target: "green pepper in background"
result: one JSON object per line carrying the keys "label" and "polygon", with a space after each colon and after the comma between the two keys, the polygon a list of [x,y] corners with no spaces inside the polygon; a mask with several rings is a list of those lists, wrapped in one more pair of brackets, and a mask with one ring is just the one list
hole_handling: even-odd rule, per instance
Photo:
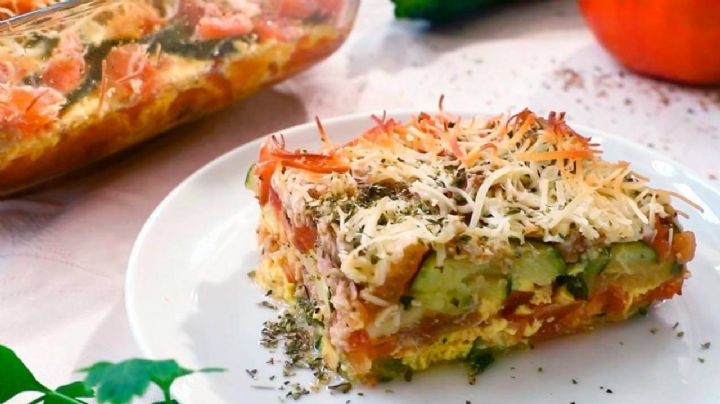
{"label": "green pepper in background", "polygon": [[511,1],[512,0],[392,0],[395,5],[395,16],[399,18],[414,18],[425,19],[435,23],[441,23],[448,22],[478,11],[490,6]]}

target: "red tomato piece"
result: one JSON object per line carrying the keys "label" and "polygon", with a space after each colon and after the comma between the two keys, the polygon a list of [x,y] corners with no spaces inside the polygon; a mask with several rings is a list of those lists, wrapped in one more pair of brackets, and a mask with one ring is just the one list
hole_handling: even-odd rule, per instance
{"label": "red tomato piece", "polygon": [[0,131],[18,131],[20,136],[26,138],[36,134],[38,130],[56,120],[61,107],[66,98],[56,90],[49,88],[38,88],[30,86],[18,86],[14,87],[0,86]]}
{"label": "red tomato piece", "polygon": [[298,250],[302,252],[306,252],[310,250],[314,247],[317,237],[317,233],[315,228],[310,226],[302,226],[293,228],[293,232],[292,239],[293,244]]}
{"label": "red tomato piece", "polygon": [[695,233],[688,231],[678,233],[674,234],[671,250],[673,255],[681,265],[690,261],[694,258],[696,246]]}
{"label": "red tomato piece", "polygon": [[350,333],[348,337],[348,344],[351,351],[365,351],[370,349],[371,345],[371,341],[368,333],[364,330],[357,330]]}
{"label": "red tomato piece", "polygon": [[512,315],[519,306],[529,303],[533,296],[533,292],[527,291],[512,291],[505,301],[504,306],[502,310],[501,315],[506,317]]}
{"label": "red tomato piece", "polygon": [[280,0],[278,9],[281,16],[303,19],[308,18],[316,14],[320,9],[320,3],[316,0]]}
{"label": "red tomato piece", "polygon": [[77,87],[81,82],[86,70],[83,47],[79,40],[73,35],[63,35],[60,40],[58,45],[53,51],[45,70],[42,75],[42,80],[44,84],[57,90],[63,93],[68,93]]}
{"label": "red tomato piece", "polygon": [[259,18],[255,20],[255,31],[261,41],[273,40],[284,41],[289,41],[296,40],[302,36],[304,32],[302,26],[295,20],[284,18],[267,19]]}
{"label": "red tomato piece", "polygon": [[109,53],[106,60],[108,77],[111,84],[118,88],[122,95],[134,94],[142,96],[148,96],[156,89],[159,83],[158,69],[153,64],[153,62],[147,52],[149,46],[137,44],[129,44],[113,48]]}
{"label": "red tomato piece", "polygon": [[234,14],[226,16],[208,16],[202,17],[199,21],[195,31],[195,36],[200,39],[205,40],[217,39],[240,36],[252,32],[253,28],[253,23],[245,14]]}
{"label": "red tomato piece", "polygon": [[658,218],[655,225],[655,234],[650,244],[659,256],[661,260],[665,261],[670,259],[671,251],[671,247],[669,237],[669,225],[662,220]]}

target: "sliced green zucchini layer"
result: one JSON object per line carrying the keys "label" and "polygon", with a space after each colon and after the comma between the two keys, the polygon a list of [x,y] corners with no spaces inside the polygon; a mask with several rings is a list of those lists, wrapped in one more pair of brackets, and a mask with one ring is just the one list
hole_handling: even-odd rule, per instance
{"label": "sliced green zucchini layer", "polygon": [[428,254],[411,284],[406,297],[419,302],[423,312],[454,316],[470,312],[482,302],[498,303],[499,308],[511,291],[529,292],[548,285],[564,285],[576,299],[588,299],[599,276],[604,273],[613,276],[639,275],[643,273],[662,273],[672,277],[673,262],[661,262],[653,248],[642,242],[616,243],[607,248],[596,249],[584,253],[576,263],[566,263],[557,248],[548,243],[530,241],[520,245],[514,245],[511,257],[477,264],[468,260],[447,259],[439,265],[436,253]]}

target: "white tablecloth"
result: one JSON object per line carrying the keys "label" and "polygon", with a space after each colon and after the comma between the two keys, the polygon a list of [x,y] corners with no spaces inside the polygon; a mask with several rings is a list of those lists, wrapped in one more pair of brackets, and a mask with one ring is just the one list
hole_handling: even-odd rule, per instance
{"label": "white tablecloth", "polygon": [[474,20],[439,29],[430,29],[423,23],[394,21],[388,0],[363,0],[355,31],[339,52],[313,69],[200,122],[187,125],[70,180],[35,193],[0,202],[0,341],[14,348],[44,382],[54,386],[71,380],[73,371],[98,360],[118,360],[140,355],[128,329],[123,300],[124,277],[130,249],[143,223],[162,198],[184,178],[220,154],[259,136],[312,119],[316,115],[324,118],[349,113],[406,107],[432,109],[442,93],[446,96],[445,108],[499,112],[516,111],[527,106],[543,114],[553,110],[566,111],[571,120],[617,133],[678,159],[717,185],[720,174],[720,90],[688,89],[635,76],[616,65],[594,40],[585,27],[573,0],[530,2],[501,9]]}

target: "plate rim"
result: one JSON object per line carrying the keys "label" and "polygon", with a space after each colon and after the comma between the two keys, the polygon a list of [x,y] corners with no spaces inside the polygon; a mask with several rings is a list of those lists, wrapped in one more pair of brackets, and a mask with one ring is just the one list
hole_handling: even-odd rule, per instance
{"label": "plate rim", "polygon": [[[140,252],[145,244],[145,240],[167,207],[196,179],[202,176],[234,155],[259,146],[271,135],[306,129],[311,129],[317,125],[312,120],[264,134],[257,138],[226,151],[196,170],[180,182],[160,201],[147,218],[132,245],[124,279],[124,289],[125,311],[132,337],[144,357],[152,359],[160,359],[151,346],[149,339],[140,324],[136,291],[133,287],[141,272],[139,263],[140,257]],[[707,181],[699,172],[665,155],[642,144],[613,133],[569,120],[568,125],[579,133],[586,132],[591,132],[590,137],[600,136],[641,152],[650,158],[665,161],[693,177],[693,180],[699,183],[720,199],[720,189]],[[340,115],[320,120],[324,124],[334,124],[362,119],[370,120],[372,115],[378,115],[377,111],[365,111],[348,114]],[[382,110],[388,116],[410,115],[426,110],[433,110],[438,109],[404,108]],[[476,116],[494,116],[481,110],[463,109],[451,109],[447,112],[465,117]],[[290,134],[290,138],[297,135]]]}

